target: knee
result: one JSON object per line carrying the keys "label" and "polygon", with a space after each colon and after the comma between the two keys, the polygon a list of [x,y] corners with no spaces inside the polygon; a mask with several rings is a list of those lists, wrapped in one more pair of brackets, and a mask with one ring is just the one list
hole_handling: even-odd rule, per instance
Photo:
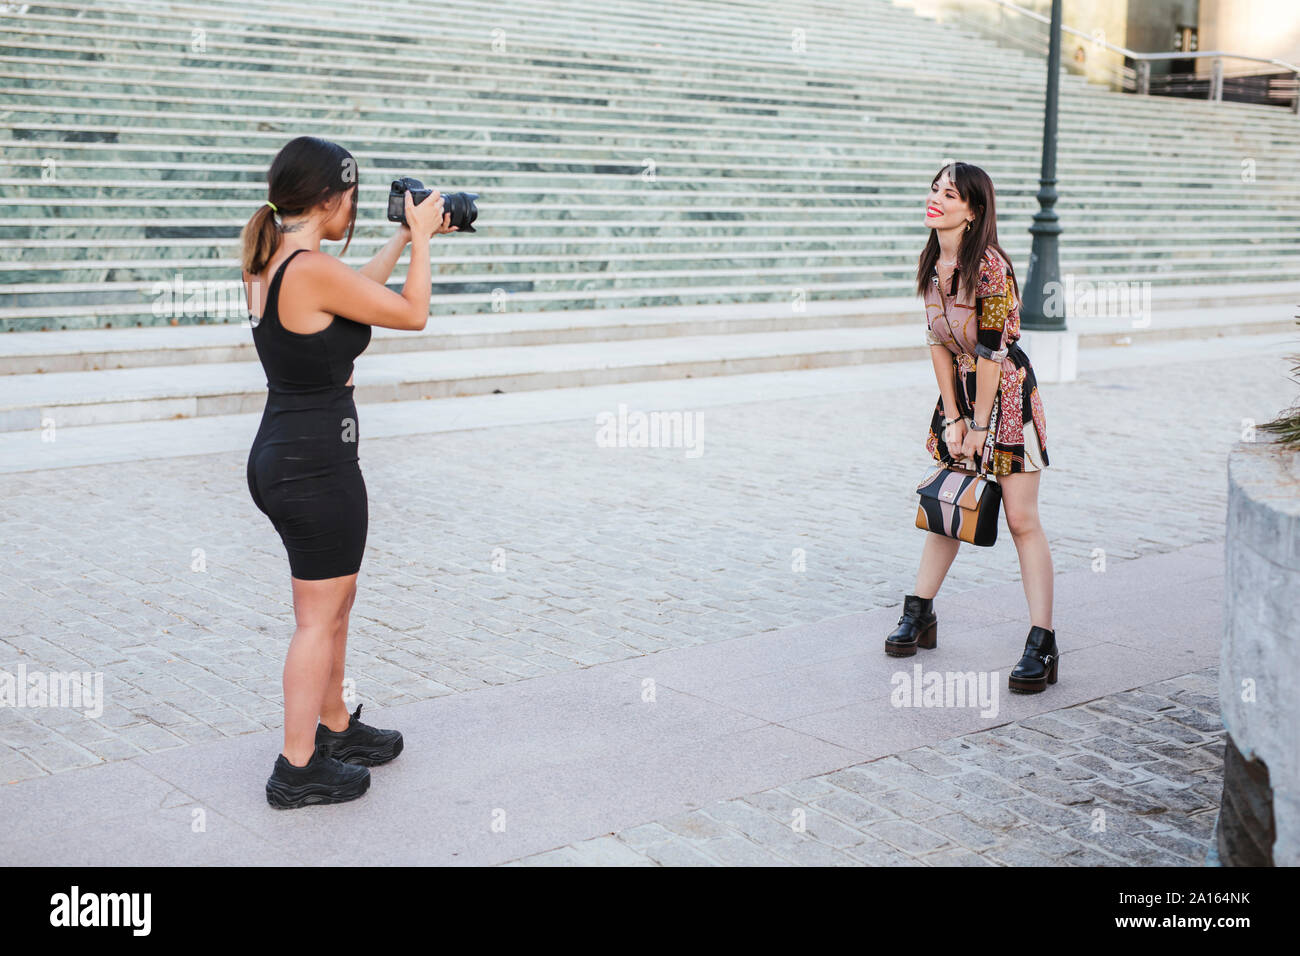
{"label": "knee", "polygon": [[1008,528],[1013,537],[1017,538],[1042,531],[1037,511],[1019,511],[1008,509],[1005,512]]}

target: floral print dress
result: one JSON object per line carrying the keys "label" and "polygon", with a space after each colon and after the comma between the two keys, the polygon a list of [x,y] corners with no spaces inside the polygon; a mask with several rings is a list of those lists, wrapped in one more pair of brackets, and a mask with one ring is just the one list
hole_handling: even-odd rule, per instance
{"label": "floral print dress", "polygon": [[[924,296],[927,315],[926,343],[944,345],[952,354],[955,391],[960,416],[973,417],[976,398],[976,358],[978,354],[1000,362],[999,392],[993,403],[985,445],[978,461],[989,461],[988,473],[995,475],[1035,471],[1048,467],[1044,411],[1034,372],[1028,357],[1016,342],[1020,337],[1020,302],[1001,256],[992,248],[986,250],[975,285],[974,306],[962,304],[956,296],[960,276],[955,268],[949,290],[941,289],[937,268]],[[945,415],[941,394],[931,420],[927,448],[937,462],[952,458],[943,437]]]}

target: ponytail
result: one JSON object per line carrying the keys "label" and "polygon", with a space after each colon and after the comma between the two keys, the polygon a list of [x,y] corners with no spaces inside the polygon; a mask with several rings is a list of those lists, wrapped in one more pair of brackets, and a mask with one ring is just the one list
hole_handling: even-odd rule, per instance
{"label": "ponytail", "polygon": [[276,222],[275,216],[299,216],[340,193],[351,192],[351,214],[343,254],[348,250],[355,226],[359,188],[357,164],[351,153],[336,143],[310,136],[301,136],[292,140],[277,153],[267,174],[267,201],[254,213],[241,232],[241,258],[244,271],[258,276],[267,266],[283,242],[283,227]]}
{"label": "ponytail", "polygon": [[266,267],[280,246],[282,239],[282,230],[275,220],[275,214],[269,203],[264,203],[253,215],[241,231],[241,260],[244,271],[251,275],[259,275]]}

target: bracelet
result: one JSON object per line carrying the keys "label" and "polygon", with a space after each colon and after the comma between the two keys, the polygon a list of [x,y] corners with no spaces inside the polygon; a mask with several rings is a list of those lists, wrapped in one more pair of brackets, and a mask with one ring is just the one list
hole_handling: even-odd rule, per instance
{"label": "bracelet", "polygon": [[943,425],[945,428],[950,426],[963,419],[960,415],[951,419],[943,419]]}
{"label": "bracelet", "polygon": [[1000,363],[1005,360],[1009,352],[1009,347],[994,351],[987,346],[982,344],[977,344],[975,350],[976,357],[983,357],[996,362]]}

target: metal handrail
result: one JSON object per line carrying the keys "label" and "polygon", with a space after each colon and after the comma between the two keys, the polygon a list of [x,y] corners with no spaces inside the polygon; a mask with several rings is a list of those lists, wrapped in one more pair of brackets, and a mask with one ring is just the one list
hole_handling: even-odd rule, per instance
{"label": "metal handrail", "polygon": [[[1144,95],[1150,94],[1150,63],[1154,61],[1195,59],[1213,59],[1209,97],[1210,101],[1221,101],[1223,89],[1223,59],[1234,59],[1262,63],[1279,67],[1283,70],[1294,74],[1297,82],[1297,91],[1292,104],[1292,111],[1300,114],[1300,66],[1283,60],[1222,51],[1208,51],[1153,53],[1143,53],[1113,44],[1062,23],[1061,31],[1078,37],[1135,61],[1136,93]],[[1050,18],[1006,0],[985,0],[992,3],[1050,27]]]}

